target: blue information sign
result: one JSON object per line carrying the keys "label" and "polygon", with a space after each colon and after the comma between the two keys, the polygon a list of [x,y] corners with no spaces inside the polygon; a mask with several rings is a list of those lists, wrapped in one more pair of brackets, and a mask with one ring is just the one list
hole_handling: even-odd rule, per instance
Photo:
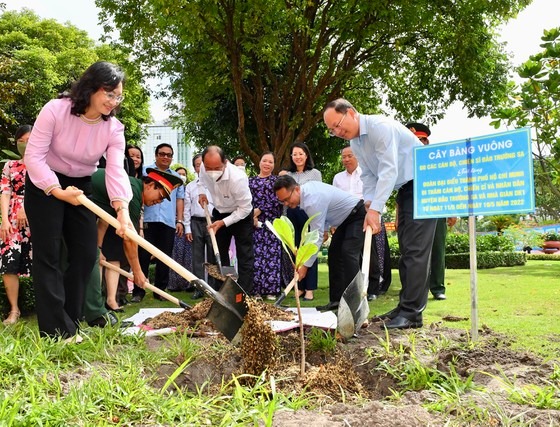
{"label": "blue information sign", "polygon": [[491,215],[534,212],[535,206],[533,168],[530,128],[522,129],[459,141],[416,147],[414,151],[414,217],[418,219],[476,215]]}

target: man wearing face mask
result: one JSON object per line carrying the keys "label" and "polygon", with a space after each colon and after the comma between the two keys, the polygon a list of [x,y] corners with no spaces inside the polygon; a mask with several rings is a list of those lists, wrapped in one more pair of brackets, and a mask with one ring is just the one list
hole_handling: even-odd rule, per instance
{"label": "man wearing face mask", "polygon": [[208,203],[205,190],[207,190],[212,198],[214,206],[212,213],[212,225],[208,227],[214,230],[223,266],[230,265],[228,250],[232,238],[234,236],[238,262],[239,284],[248,293],[253,286],[253,267],[254,259],[253,248],[252,197],[249,187],[247,175],[237,167],[228,162],[222,149],[217,146],[208,146],[202,153],[202,163],[199,176],[199,203],[203,206]]}

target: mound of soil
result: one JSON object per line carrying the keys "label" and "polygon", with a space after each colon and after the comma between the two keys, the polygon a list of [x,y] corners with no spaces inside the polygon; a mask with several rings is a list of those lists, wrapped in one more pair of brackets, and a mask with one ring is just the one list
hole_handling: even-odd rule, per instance
{"label": "mound of soil", "polygon": [[[378,323],[373,323],[359,331],[359,336],[347,342],[337,341],[332,349],[319,346],[306,337],[306,361],[304,374],[301,365],[301,344],[298,330],[275,335],[264,321],[287,315],[267,304],[251,301],[242,331],[244,337],[240,346],[233,346],[220,334],[209,334],[212,327],[203,315],[210,307],[210,301],[204,301],[188,311],[170,316],[166,325],[163,318],[152,318],[151,326],[163,327],[179,325],[178,319],[187,319],[183,331],[191,334],[200,347],[199,354],[176,381],[178,386],[194,391],[204,384],[217,389],[232,376],[249,373],[259,376],[264,370],[275,378],[276,388],[287,395],[312,394],[318,410],[278,411],[274,417],[274,426],[314,427],[323,426],[441,426],[446,425],[495,426],[510,425],[512,420],[536,427],[560,425],[560,411],[544,410],[508,401],[508,387],[531,385],[544,388],[554,372],[554,364],[533,355],[512,350],[509,339],[486,328],[480,331],[479,342],[472,346],[465,331],[444,327],[438,323],[413,332],[393,331],[388,336]],[[479,388],[461,395],[460,402],[451,402],[439,412],[428,411],[423,405],[435,399],[434,393],[423,389],[405,391],[397,379],[379,366],[397,366],[397,358],[412,354],[423,364],[446,374],[454,369],[464,382],[474,381]],[[174,366],[162,366],[155,386],[160,388],[185,358],[179,357]],[[156,349],[164,340],[150,336],[148,343]],[[489,414],[483,421],[477,422],[477,410]],[[471,422],[464,424],[464,414],[473,412]],[[210,328],[203,334],[194,333],[202,328]],[[434,354],[434,343],[438,343],[439,352]],[[401,394],[401,399],[394,399],[395,394]]]}

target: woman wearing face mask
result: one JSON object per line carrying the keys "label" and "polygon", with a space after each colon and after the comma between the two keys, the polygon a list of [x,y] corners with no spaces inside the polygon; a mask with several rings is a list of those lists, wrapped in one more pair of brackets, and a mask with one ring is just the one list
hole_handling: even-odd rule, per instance
{"label": "woman wearing face mask", "polygon": [[[304,143],[300,142],[296,142],[291,146],[290,155],[290,165],[287,174],[293,177],[300,186],[310,181],[322,181],[322,176],[320,171],[314,168],[314,163],[308,146]],[[318,263],[316,260],[312,267],[308,269],[306,277],[300,280],[298,286],[300,293],[300,297],[307,301],[314,300],[314,291],[318,285]],[[298,208],[287,208],[287,216],[293,223],[295,230],[295,241],[297,247],[301,239],[301,231],[308,218],[304,211]],[[293,276],[293,268],[291,264],[283,263],[283,274],[285,282],[288,283]]]}
{"label": "woman wearing face mask", "polygon": [[[95,172],[99,160],[103,155],[106,159],[105,181],[111,205],[116,211],[119,224],[118,235],[123,236],[126,229],[134,230],[128,211],[128,204],[132,196],[130,181],[123,166],[124,162],[125,141],[123,124],[114,117],[124,97],[123,90],[124,72],[114,64],[107,62],[96,62],[88,68],[74,85],[69,93],[62,94],[61,98],[49,101],[41,110],[34,125],[26,151],[25,161],[27,169],[25,200],[26,211],[34,238],[32,271],[34,283],[38,324],[41,336],[61,337],[71,342],[81,342],[82,338],[78,334],[78,325],[81,318],[86,285],[94,266],[97,253],[97,228],[95,215],[79,203],[76,197],[83,194],[87,196],[92,193],[91,175]],[[62,255],[63,244],[67,249],[67,255]]]}
{"label": "woman wearing face mask", "polygon": [[0,183],[1,194],[0,199],[1,215],[2,221],[0,231],[0,272],[3,276],[3,281],[10,306],[9,316],[2,322],[6,325],[16,324],[20,316],[20,311],[18,306],[19,286],[19,276],[29,276],[31,269],[31,248],[30,231],[23,204],[26,170],[23,160],[25,149],[32,129],[31,125],[23,125],[17,129],[15,136],[17,148],[23,159],[8,161],[4,166]]}

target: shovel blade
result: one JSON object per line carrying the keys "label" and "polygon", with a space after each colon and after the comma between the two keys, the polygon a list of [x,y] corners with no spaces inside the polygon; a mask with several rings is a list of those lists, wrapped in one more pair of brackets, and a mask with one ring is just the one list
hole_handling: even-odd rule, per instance
{"label": "shovel blade", "polygon": [[369,315],[369,305],[367,301],[367,292],[366,281],[363,273],[359,272],[347,287],[343,294],[339,305],[339,309],[337,314],[338,320],[338,329],[340,334],[347,339],[353,336],[356,330],[360,328]]}
{"label": "shovel blade", "polygon": [[214,298],[214,301],[208,313],[208,318],[221,333],[230,341],[234,339],[244,322],[244,317],[247,313],[246,298],[246,294],[238,284],[229,276],[219,290],[220,298]]}

